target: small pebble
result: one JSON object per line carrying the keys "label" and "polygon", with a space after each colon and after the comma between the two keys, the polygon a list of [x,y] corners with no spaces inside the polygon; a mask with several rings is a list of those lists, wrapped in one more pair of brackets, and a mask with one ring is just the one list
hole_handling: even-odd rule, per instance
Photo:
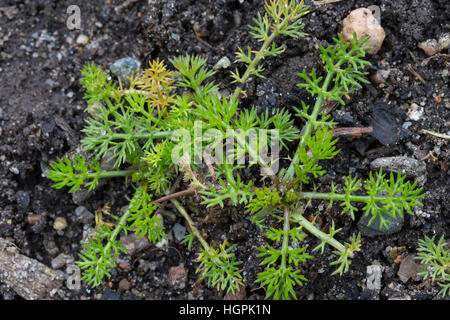
{"label": "small pebble", "polygon": [[412,255],[408,255],[405,259],[402,260],[399,270],[397,274],[402,282],[405,283],[411,278],[415,281],[419,281],[422,277],[422,276],[418,274],[423,271]]}
{"label": "small pebble", "polygon": [[245,299],[246,295],[246,291],[245,286],[241,286],[240,288],[233,293],[234,292],[230,292],[225,295],[223,299],[226,300],[241,300]]}
{"label": "small pebble", "polygon": [[125,261],[121,261],[123,262],[120,262],[118,266],[119,266],[120,269],[124,270],[128,270],[130,269],[130,265]]}
{"label": "small pebble", "polygon": [[130,284],[127,279],[122,279],[119,283],[118,288],[119,286],[119,290],[124,291],[126,291],[130,289]]}
{"label": "small pebble", "polygon": [[76,42],[79,46],[80,45],[84,46],[85,45],[89,42],[89,38],[85,35],[83,34],[81,34],[77,37]]}
{"label": "small pebble", "polygon": [[63,217],[59,217],[55,219],[53,226],[54,229],[59,231],[60,230],[64,230],[67,226],[67,220]]}
{"label": "small pebble", "polygon": [[410,120],[417,121],[421,120],[424,113],[424,109],[425,108],[421,107],[415,103],[412,103],[407,113]]}
{"label": "small pebble", "polygon": [[74,259],[71,255],[67,255],[62,253],[55,258],[51,261],[51,265],[53,269],[59,269],[63,267],[65,265],[73,262],[74,260]]}
{"label": "small pebble", "polygon": [[221,58],[213,67],[214,70],[224,69],[228,68],[231,64],[231,62],[228,57],[225,56]]}
{"label": "small pebble", "polygon": [[437,40],[433,39],[429,39],[427,40],[422,42],[418,44],[418,47],[424,51],[426,55],[431,56],[432,56],[440,52],[442,49],[441,45],[439,44]]}
{"label": "small pebble", "polygon": [[137,236],[134,234],[129,234],[126,236],[122,236],[121,240],[122,242],[122,246],[127,250],[127,254],[131,256],[140,251],[143,250],[149,246],[150,246],[150,243],[147,237],[145,237],[145,236],[138,240]]}
{"label": "small pebble", "polygon": [[381,69],[376,72],[376,73],[372,75],[372,81],[378,84],[380,84],[385,83],[385,82],[389,76],[390,72],[389,70],[385,70]]}
{"label": "small pebble", "polygon": [[364,44],[372,48],[366,53],[372,54],[376,54],[380,49],[385,38],[385,32],[382,27],[369,9],[365,8],[360,8],[352,11],[343,21],[343,28],[342,32],[343,38],[345,42],[350,42],[353,38],[355,32],[358,40],[366,36],[370,36],[369,40]]}
{"label": "small pebble", "polygon": [[42,218],[42,215],[36,214],[34,214],[27,217],[27,223],[31,225],[34,225],[40,222]]}
{"label": "small pebble", "polygon": [[450,44],[450,33],[443,33],[439,38],[438,42],[440,46],[444,49],[445,49],[449,48]]}
{"label": "small pebble", "polygon": [[187,280],[187,274],[186,269],[182,266],[174,266],[176,267],[172,267],[169,269],[168,280],[169,285],[175,289],[176,289],[180,290],[185,288]]}
{"label": "small pebble", "polygon": [[92,213],[83,206],[80,206],[75,209],[75,215],[78,221],[86,224],[91,222],[94,221],[94,214]]}
{"label": "small pebble", "polygon": [[186,228],[178,223],[174,225],[173,230],[174,236],[176,240],[181,241],[182,241],[186,233]]}
{"label": "small pebble", "polygon": [[123,83],[127,83],[128,79],[132,74],[136,74],[141,67],[141,65],[139,61],[130,57],[125,57],[127,58],[122,58],[115,61],[110,67],[111,72],[117,76],[119,78],[120,78]]}
{"label": "small pebble", "polygon": [[23,191],[18,191],[16,194],[18,203],[21,208],[27,208],[30,202],[30,198],[27,192]]}

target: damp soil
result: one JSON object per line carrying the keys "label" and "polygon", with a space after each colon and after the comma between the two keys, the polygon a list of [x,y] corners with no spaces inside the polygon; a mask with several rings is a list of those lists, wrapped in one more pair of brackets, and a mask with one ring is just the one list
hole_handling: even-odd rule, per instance
{"label": "damp soil", "polygon": [[[81,205],[94,212],[108,203],[114,213],[120,213],[132,191],[132,186],[119,179],[108,181],[86,200],[75,199],[65,190],[55,190],[42,173],[55,158],[78,149],[87,106],[80,83],[80,69],[90,61],[106,68],[116,60],[128,56],[137,59],[144,65],[151,59],[165,59],[185,53],[201,55],[207,59],[209,68],[226,55],[232,62],[238,47],[259,46],[249,35],[247,26],[258,11],[263,10],[263,0],[225,0],[83,1],[79,4],[81,15],[81,30],[69,30],[66,25],[67,11],[72,1],[16,1],[0,0],[0,237],[10,240],[27,256],[50,266],[53,259],[62,253],[76,258],[81,249],[80,241],[95,222],[82,223],[75,215],[75,209]],[[403,247],[403,256],[416,253],[417,241],[425,236],[449,234],[449,213],[448,140],[422,133],[421,128],[446,134],[450,129],[449,76],[449,51],[428,58],[418,46],[418,42],[437,37],[449,30],[450,3],[446,0],[426,0],[366,1],[344,0],[333,4],[313,6],[305,21],[306,37],[299,40],[280,38],[287,50],[282,57],[264,61],[266,79],[253,80],[246,88],[249,96],[242,101],[241,108],[255,106],[261,109],[299,106],[302,100],[311,104],[311,98],[295,86],[299,79],[296,74],[304,68],[321,70],[318,46],[331,44],[342,25],[342,20],[353,9],[375,5],[381,9],[381,22],[387,35],[381,50],[368,58],[372,65],[368,70],[372,80],[379,69],[391,71],[382,84],[373,81],[351,95],[344,106],[335,107],[334,114],[342,126],[369,126],[380,111],[376,106],[381,104],[407,128],[386,147],[376,136],[342,137],[338,145],[341,151],[334,161],[323,164],[329,173],[317,185],[324,190],[331,181],[342,185],[343,177],[350,173],[366,179],[369,175],[370,162],[379,157],[404,155],[426,163],[425,198],[420,212],[407,216],[400,233],[370,238],[363,237],[362,252],[353,259],[349,272],[342,277],[330,275],[334,269],[328,265],[334,257],[330,248],[303,266],[302,270],[308,281],[296,290],[298,299],[440,299],[435,286],[412,280],[402,283],[397,274],[399,267],[388,254],[390,248]],[[121,257],[122,265],[113,271],[110,279],[95,290],[84,285],[79,291],[63,287],[53,299],[223,299],[223,292],[208,288],[196,275],[195,250],[191,251],[171,236],[167,248],[147,247],[131,255]],[[242,273],[246,286],[242,297],[249,299],[264,299],[266,291],[254,282],[260,269],[255,249],[264,243],[264,239],[241,207],[206,211],[194,196],[182,200],[211,244],[225,240],[237,244],[236,255],[242,262]],[[342,230],[337,237],[344,242],[356,231],[359,214],[354,222],[339,214],[338,207],[328,210],[322,209],[321,227],[326,229],[332,218]],[[367,290],[367,265],[381,264],[383,272],[380,291]],[[168,283],[168,269],[183,265],[188,277],[184,289],[176,289]],[[176,223],[185,225],[170,205],[164,207],[164,225],[170,231]],[[423,107],[424,113],[418,121],[407,120],[407,111],[413,103]],[[233,90],[228,70],[221,70],[215,76],[225,90]],[[0,282],[0,299],[22,299],[12,289]],[[57,217],[64,217],[69,226],[57,232],[52,226]],[[318,200],[312,204],[307,215],[327,206]],[[88,35],[89,41],[84,47],[75,43],[79,34]],[[248,171],[243,174],[247,180],[258,172]],[[311,248],[318,242],[312,237],[307,241]],[[194,25],[202,40],[195,38]],[[411,70],[423,77],[421,82]]]}

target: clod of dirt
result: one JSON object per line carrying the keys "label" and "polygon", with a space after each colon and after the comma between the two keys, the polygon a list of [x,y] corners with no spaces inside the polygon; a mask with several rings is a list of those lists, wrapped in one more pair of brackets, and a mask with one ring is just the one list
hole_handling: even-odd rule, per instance
{"label": "clod of dirt", "polygon": [[176,289],[180,290],[185,288],[187,280],[187,274],[186,269],[182,266],[174,266],[176,267],[172,267],[169,269],[168,280],[169,285]]}
{"label": "clod of dirt", "polygon": [[410,255],[409,255],[403,259],[400,265],[400,266],[399,270],[397,274],[402,282],[405,283],[411,278],[415,281],[419,281],[422,277],[418,274],[423,270],[419,267],[421,266],[415,262],[414,256]]}
{"label": "clod of dirt", "polygon": [[365,8],[360,8],[352,11],[343,21],[343,27],[342,34],[345,42],[350,42],[353,38],[355,32],[358,40],[366,36],[370,36],[369,40],[364,44],[372,48],[367,52],[370,54],[376,54],[380,49],[385,38],[385,31],[373,15],[369,9]]}
{"label": "clod of dirt", "polygon": [[18,191],[16,194],[18,203],[21,208],[27,208],[30,202],[30,198],[27,192],[23,191]]}

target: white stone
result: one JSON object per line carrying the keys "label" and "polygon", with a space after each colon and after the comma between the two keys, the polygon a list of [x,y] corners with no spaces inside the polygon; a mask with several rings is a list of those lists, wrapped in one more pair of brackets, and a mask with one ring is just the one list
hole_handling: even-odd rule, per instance
{"label": "white stone", "polygon": [[83,46],[87,44],[89,42],[89,38],[85,35],[83,34],[81,34],[77,37],[76,42],[79,45],[83,45]]}
{"label": "white stone", "polygon": [[408,114],[408,118],[414,121],[420,121],[424,113],[424,109],[425,108],[421,107],[415,103],[412,103],[407,113]]}

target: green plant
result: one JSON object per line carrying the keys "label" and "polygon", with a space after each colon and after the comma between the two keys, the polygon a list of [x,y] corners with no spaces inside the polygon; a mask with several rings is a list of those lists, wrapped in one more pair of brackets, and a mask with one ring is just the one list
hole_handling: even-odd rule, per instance
{"label": "green plant", "polygon": [[425,280],[429,278],[434,282],[437,282],[440,287],[442,288],[439,293],[444,297],[450,293],[450,250],[445,248],[449,246],[444,240],[443,234],[436,245],[435,240],[435,236],[429,239],[426,235],[424,239],[419,241],[418,253],[416,259],[420,261],[424,270],[421,274]]}
{"label": "green plant", "polygon": [[[361,196],[362,180],[348,176],[340,193],[338,185],[332,184],[328,193],[318,192],[311,186],[312,180],[326,174],[319,161],[332,159],[339,151],[332,136],[333,120],[320,112],[324,100],[344,102],[342,98],[366,81],[364,69],[369,63],[363,59],[367,47],[362,46],[366,39],[345,44],[341,36],[335,39],[335,45],[321,49],[325,76],[319,76],[315,70],[298,74],[305,81],[299,85],[318,98],[312,109],[303,104],[296,114],[306,122],[301,134],[296,128],[289,112],[282,109],[258,113],[255,108],[239,110],[240,99],[245,96],[244,85],[254,77],[263,77],[263,67],[259,64],[264,58],[281,54],[285,47],[275,45],[276,36],[303,37],[301,18],[309,9],[293,0],[268,0],[265,5],[265,13],[256,17],[252,36],[263,44],[259,50],[238,51],[236,60],[245,64],[245,72],[234,71],[232,76],[238,86],[229,97],[219,96],[218,85],[208,79],[215,73],[205,67],[206,59],[187,55],[170,59],[177,72],[168,71],[161,61],[150,62],[150,68],[130,79],[130,88],[117,88],[101,68],[90,64],[84,68],[82,82],[88,102],[96,105],[86,123],[82,145],[90,158],[78,155],[72,160],[66,157],[53,163],[47,174],[58,189],[68,185],[70,193],[85,185],[92,191],[98,184],[99,179],[115,177],[130,177],[137,189],[122,217],[111,216],[117,224],[101,224],[94,239],[85,244],[78,263],[83,270],[83,279],[96,287],[115,265],[115,259],[124,249],[117,237],[120,232],[135,232],[140,238],[145,236],[154,243],[165,236],[155,209],[160,202],[169,201],[185,219],[190,231],[183,242],[191,249],[196,239],[200,245],[197,270],[208,285],[234,293],[243,283],[234,249],[225,242],[216,249],[208,243],[177,197],[197,193],[202,197],[202,205],[223,207],[228,205],[245,206],[253,221],[267,237],[267,243],[257,251],[264,269],[257,275],[257,281],[267,288],[267,297],[288,299],[295,296],[295,287],[307,280],[301,273],[301,264],[312,258],[303,242],[307,230],[321,241],[312,251],[324,251],[326,243],[335,248],[337,275],[347,272],[351,259],[360,248],[360,236],[355,235],[344,245],[334,238],[338,231],[333,223],[327,234],[303,216],[315,198],[340,203],[343,214],[355,219],[356,203],[362,203],[364,214],[380,218],[380,227],[387,227],[386,215],[396,218],[420,203],[421,191],[399,174],[388,178],[381,171],[371,176],[364,186],[366,194]],[[288,167],[275,173],[279,158],[267,157],[268,147],[279,145],[284,153],[289,151],[287,146],[295,140],[299,142]],[[264,174],[263,178],[247,180],[240,176],[247,157],[248,166],[259,166]],[[103,171],[98,163],[105,157],[114,164],[111,171]],[[181,175],[189,188],[175,193]],[[232,147],[226,153],[220,147],[228,142]]]}

